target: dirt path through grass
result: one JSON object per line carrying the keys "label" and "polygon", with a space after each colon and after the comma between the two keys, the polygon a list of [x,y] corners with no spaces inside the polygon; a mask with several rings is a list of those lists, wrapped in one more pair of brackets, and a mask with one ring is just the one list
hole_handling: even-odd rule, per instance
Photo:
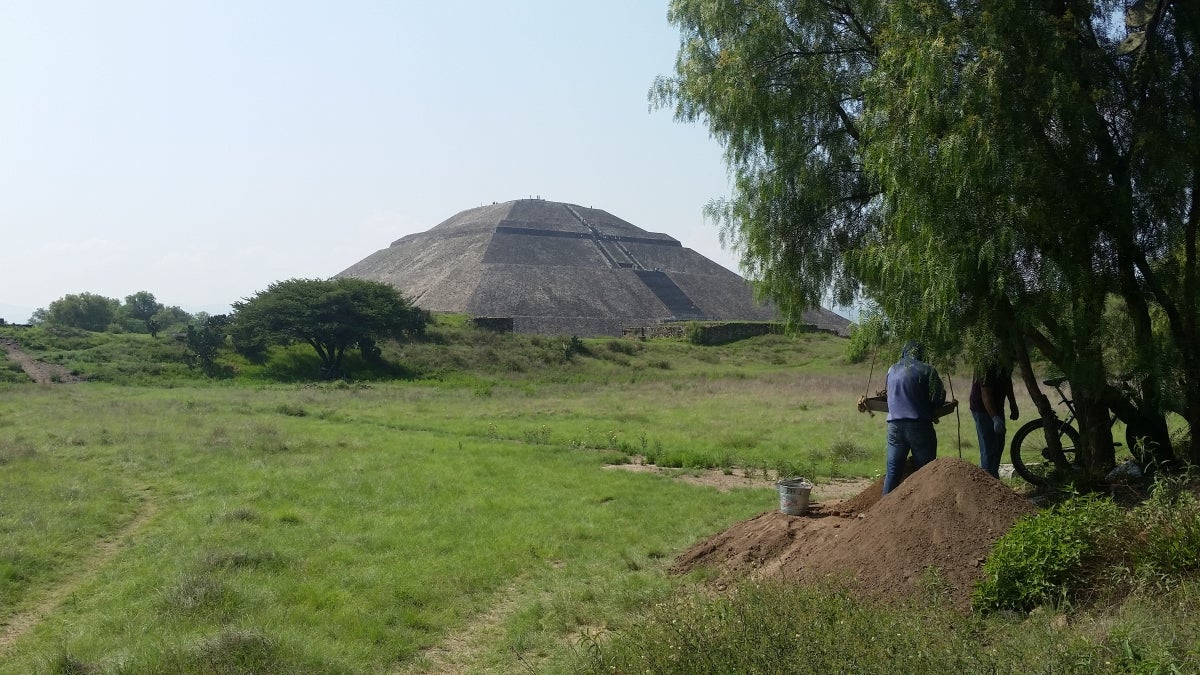
{"label": "dirt path through grass", "polygon": [[[449,635],[437,645],[426,650],[394,672],[398,675],[457,675],[470,672],[487,672],[480,662],[488,648],[502,640],[502,626],[528,596],[514,583],[496,595],[491,607],[475,617],[460,630]],[[692,484],[716,488],[721,491],[747,487],[776,489],[775,477],[769,476],[726,473],[722,470],[675,470],[639,463],[606,466],[607,469],[657,473]],[[814,498],[836,502],[856,495],[872,483],[871,479],[855,478],[831,480],[814,488]]]}
{"label": "dirt path through grass", "polygon": [[81,381],[81,378],[73,374],[66,367],[37,360],[21,349],[18,343],[12,340],[0,340],[0,346],[7,354],[8,359],[21,366],[24,371],[35,383],[42,384],[77,382]]}
{"label": "dirt path through grass", "polygon": [[475,671],[479,661],[488,646],[494,644],[501,639],[501,628],[505,620],[517,610],[520,601],[526,597],[515,582],[497,594],[495,603],[486,611],[475,617],[462,629],[449,635],[439,644],[425,650],[414,659],[395,671],[396,675],[455,675]]}
{"label": "dirt path through grass", "polygon": [[[722,492],[738,488],[777,489],[777,477],[773,471],[765,473],[758,470],[748,470],[737,467],[730,469],[674,469],[643,463],[641,457],[635,457],[633,463],[606,465],[605,469],[660,475],[698,486],[713,487]],[[812,501],[838,500],[847,499],[856,495],[873,482],[872,478],[834,478],[815,484],[812,493]]]}
{"label": "dirt path through grass", "polygon": [[4,653],[22,637],[53,611],[69,596],[95,577],[108,561],[122,549],[126,541],[148,523],[155,513],[157,508],[149,488],[142,487],[139,492],[140,505],[133,518],[119,530],[98,542],[92,554],[83,562],[82,571],[60,581],[57,585],[45,590],[32,606],[0,623],[0,654]]}

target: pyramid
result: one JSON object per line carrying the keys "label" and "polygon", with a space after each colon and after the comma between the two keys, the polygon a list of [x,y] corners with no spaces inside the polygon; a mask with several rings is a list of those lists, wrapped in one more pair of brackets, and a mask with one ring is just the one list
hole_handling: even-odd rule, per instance
{"label": "pyramid", "polygon": [[[756,302],[749,282],[664,234],[645,231],[602,210],[540,199],[523,199],[465,210],[429,230],[403,237],[336,275],[385,282],[397,288],[417,306],[433,312],[461,313],[476,317],[511,319],[516,332],[588,336],[621,335],[624,328],[674,321],[778,321],[778,311]],[[844,333],[849,322],[828,310],[814,310],[804,320],[820,328]]]}

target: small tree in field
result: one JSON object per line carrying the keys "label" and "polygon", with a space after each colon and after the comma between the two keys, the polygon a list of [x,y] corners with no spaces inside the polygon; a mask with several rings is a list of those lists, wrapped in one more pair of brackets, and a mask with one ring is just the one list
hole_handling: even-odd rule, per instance
{"label": "small tree in field", "polygon": [[188,351],[189,363],[193,365],[198,365],[205,374],[211,377],[221,374],[221,370],[217,365],[215,359],[218,352],[224,346],[226,339],[226,330],[230,320],[227,315],[220,314],[212,316],[207,316],[193,324],[187,324],[185,335],[185,343]]}
{"label": "small tree in field", "polygon": [[69,294],[53,302],[46,308],[41,308],[35,311],[32,318],[34,323],[44,323],[49,325],[74,328],[96,332],[105,331],[113,321],[120,307],[119,300],[85,292],[78,294]]}
{"label": "small tree in field", "polygon": [[329,378],[341,374],[341,366],[347,349],[423,331],[425,321],[423,313],[408,302],[395,288],[383,283],[350,278],[328,279],[293,279],[275,283],[253,297],[233,304],[232,333],[241,341],[274,344],[306,343],[313,347],[321,361],[323,374]]}
{"label": "small tree in field", "polygon": [[153,337],[157,337],[157,333],[161,327],[161,321],[155,316],[165,307],[158,302],[153,294],[147,291],[140,291],[126,297],[123,309],[130,318],[143,322],[147,332]]}

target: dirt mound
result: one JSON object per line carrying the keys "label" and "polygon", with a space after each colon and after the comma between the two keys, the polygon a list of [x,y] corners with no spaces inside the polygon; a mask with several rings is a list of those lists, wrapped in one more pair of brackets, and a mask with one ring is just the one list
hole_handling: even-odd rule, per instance
{"label": "dirt mound", "polygon": [[881,477],[858,494],[844,501],[837,505],[837,510],[845,514],[858,514],[866,511],[875,505],[882,497],[882,488],[885,477]]}
{"label": "dirt mound", "polygon": [[814,582],[830,577],[845,579],[869,596],[881,598],[905,597],[918,589],[927,569],[935,567],[956,606],[968,609],[971,589],[982,573],[982,564],[997,539],[1020,517],[1036,510],[1031,503],[977,467],[957,458],[938,459],[912,475],[886,497],[879,498],[880,486],[873,485],[845,503],[815,505],[808,516],[794,517],[770,510],[693,546],[677,559],[673,571],[685,572],[698,566],[720,567],[722,580],[742,576]]}

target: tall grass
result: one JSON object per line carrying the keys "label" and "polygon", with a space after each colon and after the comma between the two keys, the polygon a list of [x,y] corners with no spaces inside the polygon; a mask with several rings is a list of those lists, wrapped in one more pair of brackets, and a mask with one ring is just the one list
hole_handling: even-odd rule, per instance
{"label": "tall grass", "polygon": [[[219,644],[250,651],[231,663],[280,662],[278,672],[304,671],[315,663],[332,672],[367,672],[416,658],[506,589],[521,596],[537,588],[551,599],[532,607],[517,603],[524,624],[497,653],[541,653],[584,625],[603,625],[671,586],[661,571],[671,553],[733,521],[770,507],[773,495],[760,489],[720,493],[652,477],[599,470],[604,458],[593,450],[461,432],[462,422],[422,413],[462,402],[440,388],[177,388],[162,390],[85,384],[71,387],[9,389],[0,400],[0,444],[11,449],[0,478],[0,513],[6,514],[4,616],[36,606],[52,589],[82,578],[81,586],[5,654],[0,673],[39,672],[53,661],[113,672],[206,672]],[[154,515],[120,542],[121,550],[94,577],[80,577],[102,541],[152,506]]]}
{"label": "tall grass", "polygon": [[1095,673],[1190,673],[1200,671],[1200,654],[1195,647],[1200,636],[1194,608],[1200,586],[1193,581],[1157,599],[1144,596],[1120,606],[1070,615],[1042,610],[1016,616],[962,616],[940,601],[935,577],[928,579],[926,595],[894,605],[864,603],[842,589],[781,584],[741,584],[735,593],[714,597],[707,594],[686,594],[656,604],[606,633],[591,633],[579,642],[573,661],[575,672],[604,673],[718,674],[723,673],[924,673],[952,675],[1050,673],[1089,675]]}
{"label": "tall grass", "polygon": [[[1022,655],[1067,644],[1090,666],[1122,644],[1151,662],[1179,663],[1175,638],[1149,642],[1138,633],[1155,605],[1130,606],[1126,643],[1105,627],[1067,638],[1020,641],[1020,622],[996,615],[968,625],[939,614],[880,615],[838,594],[805,594],[784,614],[785,590],[773,607],[713,605],[686,592],[692,580],[666,576],[668,561],[695,541],[778,504],[774,490],[746,488],[723,493],[658,476],[599,470],[603,464],[641,455],[668,466],[723,468],[734,464],[821,480],[834,475],[871,476],[881,470],[884,422],[853,410],[866,382],[866,367],[844,365],[841,342],[827,336],[766,336],[716,349],[669,341],[583,340],[582,350],[561,340],[474,336],[459,328],[424,344],[394,346],[387,357],[410,371],[410,379],[278,384],[271,377],[303,371],[304,350],[284,350],[226,380],[209,381],[184,367],[146,387],[135,364],[170,342],[70,334],[28,348],[119,382],[49,387],[0,384],[0,623],[33,616],[20,638],[0,656],[0,672],[414,672],[438,667],[435,646],[491,615],[478,651],[454,668],[466,672],[514,672],[532,664],[549,673],[616,664],[638,649],[627,634],[663,635],[649,607],[667,606],[663,621],[695,608],[694,629],[705,641],[729,638],[705,622],[732,612],[759,613],[724,650],[733,653],[771,646],[775,665],[817,645],[789,638],[785,645],[762,645],[769,619],[833,648],[848,625],[880,647],[856,646],[870,668],[887,651],[932,664],[934,646],[969,666],[999,662],[965,652],[976,639],[996,653]],[[122,355],[107,365],[86,356],[99,348]],[[1170,586],[1165,597],[1193,597],[1192,585]],[[575,660],[590,639],[603,651]],[[1056,630],[1053,617],[1034,625],[1038,631]]]}

